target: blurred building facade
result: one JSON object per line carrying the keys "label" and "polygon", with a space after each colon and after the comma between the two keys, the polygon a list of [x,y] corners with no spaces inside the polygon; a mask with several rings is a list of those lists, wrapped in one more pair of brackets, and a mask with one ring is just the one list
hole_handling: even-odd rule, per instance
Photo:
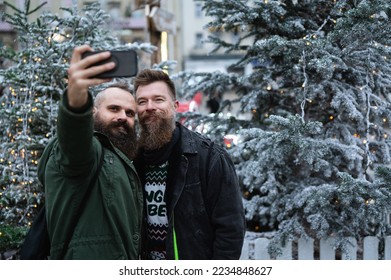
{"label": "blurred building facade", "polygon": [[[231,71],[244,71],[244,69],[228,69],[231,63],[241,57],[241,53],[233,54],[226,54],[222,51],[210,55],[213,45],[203,42],[212,33],[229,42],[237,41],[237,35],[218,30],[204,28],[210,19],[203,14],[202,3],[191,0],[76,0],[60,0],[56,1],[44,0],[30,0],[30,6],[34,8],[45,2],[44,6],[36,12],[30,15],[31,20],[35,20],[40,14],[48,11],[66,18],[66,12],[59,7],[76,7],[81,8],[85,5],[94,2],[99,2],[102,8],[111,15],[109,25],[114,34],[119,38],[122,43],[149,42],[159,49],[142,65],[147,66],[167,60],[178,62],[174,72],[187,71],[203,72],[220,71],[224,72]],[[17,48],[15,44],[16,33],[12,26],[7,23],[0,17],[0,47],[5,45]],[[23,9],[26,0],[0,0],[0,11],[9,13],[13,11],[3,3],[7,1],[19,9]],[[204,100],[199,108],[206,113]]]}
{"label": "blurred building facade", "polygon": [[[33,8],[45,3],[37,12],[33,13],[29,16],[32,21],[36,19],[39,15],[48,11],[63,17],[67,17],[67,12],[59,8],[62,7],[78,7],[79,9],[88,4],[95,2],[99,2],[104,10],[110,14],[111,18],[108,23],[109,27],[122,43],[143,42],[149,42],[159,48],[159,51],[153,54],[151,58],[151,63],[158,63],[165,60],[172,60],[179,61],[182,56],[180,45],[180,36],[177,32],[176,14],[178,13],[181,1],[177,0],[173,1],[135,0],[63,0],[54,1],[46,0],[30,0],[30,6]],[[5,45],[16,48],[15,41],[17,34],[11,25],[7,23],[1,15],[5,12],[9,14],[13,12],[11,8],[4,3],[7,2],[19,9],[23,9],[25,0],[0,0],[0,47]]]}
{"label": "blurred building facade", "polygon": [[[75,5],[80,8],[87,4],[100,1],[101,7],[111,15],[110,25],[113,31],[123,43],[142,42],[150,42],[160,49],[152,59],[153,64],[166,60],[174,60],[178,62],[176,71],[188,70],[201,71],[211,71],[220,70],[225,71],[232,59],[237,59],[237,55],[229,55],[221,53],[209,55],[212,46],[203,42],[211,33],[232,38],[224,38],[228,40],[235,40],[235,35],[228,35],[223,32],[213,31],[204,27],[211,20],[204,16],[201,3],[190,0],[102,0],[95,1],[88,0],[60,0],[56,1],[40,0],[30,0],[32,8],[46,2],[44,6],[29,17],[33,20],[40,14],[49,11],[66,17],[66,12],[59,7],[71,7]],[[13,46],[17,35],[12,26],[0,18],[0,47],[4,45]],[[0,0],[0,12],[13,12],[4,3],[5,1],[22,10],[24,4],[24,0]]]}

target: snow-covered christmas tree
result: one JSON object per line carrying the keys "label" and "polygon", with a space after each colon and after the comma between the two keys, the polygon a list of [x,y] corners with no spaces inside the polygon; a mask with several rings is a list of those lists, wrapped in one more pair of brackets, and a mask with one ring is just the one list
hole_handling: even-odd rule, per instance
{"label": "snow-covered christmas tree", "polygon": [[[217,32],[209,37],[208,42],[215,45],[213,52],[241,53],[243,57],[229,68],[236,69],[246,69],[241,73],[181,73],[175,77],[184,79],[184,93],[193,94],[199,91],[212,95],[218,87],[222,96],[220,111],[233,101],[224,100],[224,93],[235,92],[242,111],[251,114],[251,120],[223,119],[217,114],[211,117],[195,116],[189,123],[211,122],[209,134],[220,138],[222,133],[235,133],[240,136],[241,142],[230,150],[236,165],[246,200],[245,204],[247,221],[257,226],[251,229],[275,231],[273,245],[279,245],[296,237],[322,238],[332,236],[337,237],[336,247],[346,248],[346,236],[385,235],[390,229],[386,218],[391,206],[390,155],[391,89],[391,3],[387,0],[266,0],[241,1],[233,0],[194,0],[202,3],[204,12],[213,19],[206,27]],[[235,41],[225,40],[221,33],[236,33]],[[278,253],[278,246],[270,246],[270,253]]]}
{"label": "snow-covered christmas tree", "polygon": [[75,7],[61,8],[68,13],[64,18],[52,13],[41,13],[35,21],[29,21],[29,14],[38,12],[43,4],[37,7],[30,7],[30,0],[25,0],[24,9],[19,9],[6,1],[6,5],[13,11],[4,15],[7,22],[11,23],[18,34],[18,50],[4,48],[0,50],[0,56],[7,59],[13,65],[9,68],[0,70],[0,81],[4,90],[0,96],[0,223],[17,226],[29,225],[37,209],[43,201],[43,189],[38,181],[36,172],[39,158],[43,149],[55,132],[58,102],[67,84],[66,79],[70,56],[75,46],[88,44],[96,50],[107,49],[134,49],[138,51],[152,52],[153,47],[148,44],[121,44],[108,27],[109,15],[101,9],[99,3],[94,3],[79,10]]}

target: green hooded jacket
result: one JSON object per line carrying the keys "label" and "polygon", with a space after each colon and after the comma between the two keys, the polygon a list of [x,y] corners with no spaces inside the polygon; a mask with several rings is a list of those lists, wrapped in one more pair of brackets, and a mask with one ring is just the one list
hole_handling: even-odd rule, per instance
{"label": "green hooded jacket", "polygon": [[140,252],[142,213],[143,206],[142,189],[140,182],[132,162],[103,135],[93,132],[92,98],[89,94],[88,107],[80,113],[76,113],[67,109],[67,98],[65,93],[59,107],[57,130],[57,138],[50,153],[48,159],[41,158],[38,168],[39,181],[44,182],[45,192],[46,215],[49,235],[51,243],[50,259],[57,259],[61,251],[66,235],[65,230],[69,225],[76,208],[88,186],[97,167],[102,151],[102,144],[104,149],[104,162],[97,181],[88,199],[86,207],[80,217],[64,259],[94,260],[99,259],[107,260],[118,259],[139,259]]}

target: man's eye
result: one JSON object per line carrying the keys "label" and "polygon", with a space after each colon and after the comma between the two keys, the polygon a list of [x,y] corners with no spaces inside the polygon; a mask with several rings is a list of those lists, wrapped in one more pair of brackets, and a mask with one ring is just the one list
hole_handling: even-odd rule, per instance
{"label": "man's eye", "polygon": [[131,111],[127,111],[126,114],[128,117],[134,117],[135,116],[135,112]]}

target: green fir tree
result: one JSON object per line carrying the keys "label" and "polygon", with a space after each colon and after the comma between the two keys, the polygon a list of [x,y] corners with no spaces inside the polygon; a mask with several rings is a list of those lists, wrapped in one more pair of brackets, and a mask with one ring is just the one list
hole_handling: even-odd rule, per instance
{"label": "green fir tree", "polygon": [[[220,141],[224,134],[232,133],[240,136],[240,143],[229,150],[235,162],[245,198],[246,216],[250,230],[275,232],[269,251],[274,256],[280,252],[281,245],[298,237],[325,238],[332,236],[336,238],[335,246],[344,249],[349,245],[346,237],[360,238],[367,235],[382,236],[391,232],[386,218],[391,206],[390,155],[391,89],[391,3],[387,0],[357,0],[353,1],[325,0],[255,0],[251,1],[223,0],[194,0],[202,3],[205,14],[212,18],[206,28],[217,31],[206,40],[214,45],[212,53],[241,54],[241,58],[227,69],[242,69],[242,72],[180,73],[174,76],[183,80],[183,90],[188,96],[200,91],[212,98],[218,89],[220,94],[220,111],[210,116],[188,115],[187,124],[209,124],[209,135]],[[220,118],[219,112],[230,107],[234,101],[240,104],[241,112],[252,115],[250,119]],[[234,93],[238,99],[228,100],[224,95],[229,92]],[[236,40],[228,40],[222,34],[236,34]]]}

